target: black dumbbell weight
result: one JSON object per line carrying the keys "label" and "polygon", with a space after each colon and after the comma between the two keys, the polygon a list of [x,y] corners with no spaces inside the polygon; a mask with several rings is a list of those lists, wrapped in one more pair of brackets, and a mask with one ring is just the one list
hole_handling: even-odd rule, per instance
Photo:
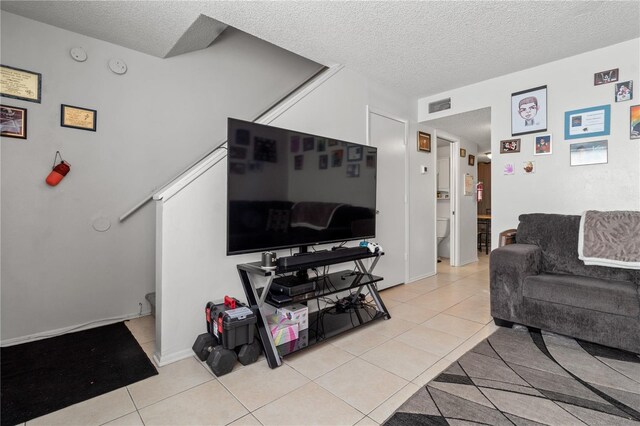
{"label": "black dumbbell weight", "polygon": [[208,357],[206,362],[217,377],[221,376],[231,372],[237,360],[237,355],[234,350],[224,349],[223,345],[219,345],[214,347]]}
{"label": "black dumbbell weight", "polygon": [[248,365],[253,363],[257,361],[261,353],[261,345],[259,340],[255,339],[252,343],[248,344],[242,345],[238,353],[238,359],[242,365]]}
{"label": "black dumbbell weight", "polygon": [[208,360],[209,355],[213,349],[218,343],[214,336],[208,333],[203,333],[198,336],[194,343],[192,348],[197,357],[202,361]]}

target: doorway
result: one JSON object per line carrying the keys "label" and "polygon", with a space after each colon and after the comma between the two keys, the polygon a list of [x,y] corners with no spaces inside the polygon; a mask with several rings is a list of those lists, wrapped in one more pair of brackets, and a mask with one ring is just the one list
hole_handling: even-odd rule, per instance
{"label": "doorway", "polygon": [[453,174],[454,162],[453,163],[455,142],[441,137],[437,137],[437,156],[436,185],[437,189],[436,196],[436,238],[438,263],[444,259],[451,264],[455,264],[455,243],[455,239],[451,232],[456,230],[452,225],[455,214],[455,179]]}
{"label": "doorway", "polygon": [[[437,140],[444,139],[450,141],[451,153],[451,165],[450,169],[451,177],[450,185],[457,185],[459,191],[450,192],[449,199],[451,210],[448,235],[450,242],[449,259],[452,267],[461,266],[478,260],[478,207],[476,185],[478,181],[478,162],[484,158],[485,154],[491,152],[491,107],[448,116],[422,123],[434,129]],[[444,201],[437,201],[434,216],[441,217],[442,211],[447,209],[439,206]],[[465,181],[473,184],[465,191]],[[490,206],[484,208],[495,214]],[[446,245],[441,249],[446,253]],[[473,159],[469,158],[469,154],[474,155]]]}

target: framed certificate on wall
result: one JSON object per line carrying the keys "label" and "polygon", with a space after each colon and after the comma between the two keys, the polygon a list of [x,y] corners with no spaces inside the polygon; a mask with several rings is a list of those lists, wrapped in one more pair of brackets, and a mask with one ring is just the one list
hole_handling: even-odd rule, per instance
{"label": "framed certificate on wall", "polygon": [[0,96],[22,100],[32,102],[41,103],[41,83],[42,77],[40,73],[25,70],[4,65],[0,65]]}
{"label": "framed certificate on wall", "polygon": [[97,115],[97,111],[95,110],[62,104],[61,107],[61,126],[78,129],[92,131],[96,132]]}

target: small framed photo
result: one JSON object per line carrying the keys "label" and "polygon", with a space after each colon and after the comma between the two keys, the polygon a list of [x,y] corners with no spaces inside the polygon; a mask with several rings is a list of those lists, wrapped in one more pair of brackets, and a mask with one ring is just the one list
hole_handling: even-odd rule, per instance
{"label": "small framed photo", "polygon": [[306,137],[304,138],[303,139],[303,151],[311,151],[315,149],[315,141],[314,137]]}
{"label": "small framed photo", "polygon": [[42,75],[38,73],[4,65],[0,65],[0,96],[17,99],[30,102],[41,103],[41,97]]}
{"label": "small framed photo", "polygon": [[459,154],[461,158],[467,157],[466,156],[466,149],[460,149],[460,150]]}
{"label": "small framed photo", "polygon": [[503,167],[503,175],[514,175],[515,173],[515,168],[513,163],[505,163]]}
{"label": "small framed photo", "polygon": [[232,146],[228,148],[228,154],[230,159],[246,159],[247,157],[247,148],[244,147]]}
{"label": "small framed photo", "polygon": [[501,154],[508,153],[516,153],[520,152],[521,139],[509,139],[507,140],[501,140],[500,143],[500,152]]}
{"label": "small framed photo", "polygon": [[347,155],[347,161],[351,162],[354,161],[358,161],[362,160],[363,156],[363,150],[362,146],[348,146]]}
{"label": "small framed photo", "polygon": [[576,143],[570,145],[570,166],[577,166],[599,164],[606,164],[608,161],[608,140],[600,140],[600,141]]}
{"label": "small framed photo", "polygon": [[594,73],[594,86],[610,83],[618,81],[619,68],[609,70],[605,71]]}
{"label": "small framed photo", "polygon": [[547,85],[538,87],[514,93],[511,96],[512,122],[512,136],[547,131]]}
{"label": "small framed photo", "polygon": [[261,161],[273,163],[278,163],[277,141],[275,140],[262,137],[254,136],[253,159],[255,161]]}
{"label": "small framed photo", "polygon": [[332,151],[331,156],[331,167],[342,167],[343,158],[344,154],[344,150],[343,149],[340,149]]}
{"label": "small framed photo", "polygon": [[245,146],[249,146],[251,141],[250,136],[250,131],[246,129],[236,129],[236,138],[235,140],[236,144]]}
{"label": "small framed photo", "polygon": [[61,107],[61,126],[71,128],[96,132],[97,118],[97,111],[90,109],[74,106],[62,104]]}
{"label": "small framed photo", "polygon": [[291,136],[290,141],[290,152],[292,153],[296,153],[299,151],[300,147],[300,137],[297,135],[293,136]]}
{"label": "small framed photo", "polygon": [[524,162],[523,163],[523,170],[524,174],[534,174],[535,172],[535,161],[526,161]]}
{"label": "small framed photo", "polygon": [[347,177],[359,177],[360,175],[360,165],[358,164],[348,164],[347,167]]}
{"label": "small framed photo", "polygon": [[468,165],[470,166],[474,166],[475,164],[475,156],[470,154],[468,157]]}
{"label": "small framed photo", "polygon": [[640,139],[640,105],[630,106],[630,139]]}
{"label": "small framed photo", "polygon": [[323,170],[328,168],[328,155],[326,154],[324,154],[319,156],[319,169]]}
{"label": "small framed photo", "polygon": [[543,135],[539,135],[534,138],[534,155],[548,155],[552,154],[552,134],[545,134]]}
{"label": "small framed photo", "polygon": [[297,155],[295,156],[294,157],[294,169],[297,170],[302,170],[304,166],[304,155]]}
{"label": "small framed photo", "polygon": [[610,135],[610,121],[611,105],[598,106],[565,112],[565,126],[564,139],[573,139]]}
{"label": "small framed photo", "polygon": [[4,105],[0,105],[0,136],[23,139],[27,139],[27,109]]}
{"label": "small framed photo", "polygon": [[322,138],[318,138],[317,141],[317,151],[320,152],[325,152],[326,150],[326,146],[327,142],[326,139]]}
{"label": "small framed photo", "polygon": [[371,168],[375,168],[376,166],[376,156],[374,155],[367,155],[366,158],[366,167]]}
{"label": "small framed photo", "polygon": [[615,101],[620,102],[627,101],[633,99],[633,81],[625,81],[627,82],[615,83]]}
{"label": "small framed photo", "polygon": [[418,134],[418,142],[417,147],[418,151],[425,152],[431,152],[431,135],[427,133],[419,131]]}

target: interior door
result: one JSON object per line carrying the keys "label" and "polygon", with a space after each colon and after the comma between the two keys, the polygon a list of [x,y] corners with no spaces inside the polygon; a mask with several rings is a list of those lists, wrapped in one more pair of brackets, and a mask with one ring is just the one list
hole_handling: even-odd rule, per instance
{"label": "interior door", "polygon": [[377,181],[377,198],[376,202],[378,213],[376,219],[376,236],[375,241],[382,245],[385,254],[379,261],[373,273],[384,278],[377,288],[387,288],[405,282],[407,265],[406,254],[406,214],[407,210],[406,201],[406,138],[405,134],[406,122],[369,110],[369,143],[378,148]]}

